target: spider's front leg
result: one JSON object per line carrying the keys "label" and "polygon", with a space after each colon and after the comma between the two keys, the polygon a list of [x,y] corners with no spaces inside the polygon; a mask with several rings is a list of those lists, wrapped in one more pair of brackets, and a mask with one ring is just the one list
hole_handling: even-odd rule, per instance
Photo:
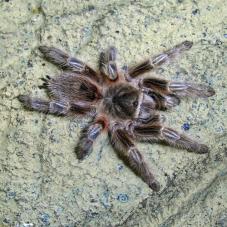
{"label": "spider's front leg", "polygon": [[117,51],[115,47],[110,47],[110,48],[105,51],[107,52],[101,52],[100,56],[99,65],[100,71],[104,76],[113,81],[114,79],[115,81],[118,77],[118,71],[116,61],[116,57]]}
{"label": "spider's front leg", "polygon": [[94,122],[87,126],[89,127],[84,128],[81,134],[78,145],[77,146],[75,149],[78,159],[82,160],[83,159],[88,155],[91,153],[93,144],[94,142],[101,133],[104,127],[105,127],[104,122],[100,121],[96,121]]}
{"label": "spider's front leg", "polygon": [[153,174],[144,160],[143,156],[141,154],[135,146],[127,130],[122,129],[117,126],[113,126],[112,130],[109,131],[110,140],[112,145],[117,152],[120,157],[126,162],[133,171],[141,177],[143,181],[147,183],[151,189],[155,191],[159,191],[160,189],[160,184],[156,181],[154,176]]}
{"label": "spider's front leg", "polygon": [[44,46],[40,46],[39,49],[40,51],[43,55],[46,60],[56,65],[65,70],[69,70],[74,72],[88,76],[97,82],[100,82],[100,78],[96,72],[89,66],[87,65],[83,62],[74,57],[72,57],[67,54],[59,49],[52,47]]}
{"label": "spider's front leg", "polygon": [[192,47],[193,43],[189,41],[185,41],[164,52],[145,61],[133,67],[129,68],[129,76],[132,78],[138,77],[137,76],[150,71],[168,61],[177,55],[183,52],[184,51],[188,50]]}

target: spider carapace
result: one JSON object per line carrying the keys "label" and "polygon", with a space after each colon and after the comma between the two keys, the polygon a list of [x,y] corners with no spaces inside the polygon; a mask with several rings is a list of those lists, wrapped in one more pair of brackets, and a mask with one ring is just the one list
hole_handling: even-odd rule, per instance
{"label": "spider carapace", "polygon": [[45,59],[60,67],[63,71],[60,76],[43,78],[44,83],[41,87],[47,90],[51,100],[45,100],[24,95],[18,97],[25,107],[32,110],[53,114],[67,116],[89,115],[92,119],[88,126],[82,130],[81,137],[75,150],[78,158],[82,159],[90,153],[94,142],[102,132],[107,132],[111,143],[115,151],[142,180],[147,183],[149,187],[155,191],[160,191],[160,185],[149,168],[142,155],[135,145],[135,141],[146,142],[159,142],[182,149],[201,154],[208,152],[208,147],[168,127],[163,125],[165,118],[157,111],[162,111],[170,109],[179,104],[181,98],[187,96],[208,97],[215,94],[214,90],[209,86],[185,82],[170,81],[153,77],[148,73],[193,46],[191,41],[185,41],[160,54],[150,58],[132,67],[119,69],[116,60],[116,48],[112,47],[101,53],[99,61],[99,71],[97,72],[88,65],[56,48],[44,46],[38,47]]}

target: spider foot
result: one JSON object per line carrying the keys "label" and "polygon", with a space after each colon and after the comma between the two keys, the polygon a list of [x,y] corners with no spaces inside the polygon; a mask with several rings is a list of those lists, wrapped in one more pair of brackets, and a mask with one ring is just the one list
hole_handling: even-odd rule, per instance
{"label": "spider foot", "polygon": [[157,180],[153,180],[149,185],[150,188],[156,192],[160,191],[161,186],[160,185],[160,184]]}
{"label": "spider foot", "polygon": [[200,146],[196,153],[201,154],[209,153],[209,149],[208,146],[204,145],[205,144],[200,144]]}

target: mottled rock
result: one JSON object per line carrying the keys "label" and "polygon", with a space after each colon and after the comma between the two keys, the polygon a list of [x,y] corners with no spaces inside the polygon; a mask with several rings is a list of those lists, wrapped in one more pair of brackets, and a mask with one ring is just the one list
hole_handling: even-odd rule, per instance
{"label": "mottled rock", "polygon": [[[227,196],[227,142],[226,126],[227,122],[226,105],[227,94],[226,87],[227,76],[226,71],[227,56],[226,45],[226,14],[227,2],[220,0],[189,1],[185,0],[156,1],[144,0],[137,1],[103,0],[73,1],[43,0],[11,0],[0,2],[0,116],[0,225],[11,226],[147,226],[226,226]],[[210,146],[210,156],[196,154],[156,144],[139,144],[138,148],[143,152],[145,157],[161,184],[161,192],[157,194],[153,192],[119,160],[104,136],[95,144],[93,152],[85,161],[79,163],[74,152],[81,129],[89,119],[71,119],[49,116],[24,110],[16,98],[20,94],[30,93],[35,96],[45,96],[44,92],[37,87],[41,84],[40,78],[46,75],[57,75],[61,72],[57,68],[43,60],[37,49],[39,45],[52,45],[64,50],[96,67],[100,51],[111,45],[117,46],[119,54],[119,61],[122,66],[135,63],[151,55],[156,54],[184,40],[192,40],[195,44],[189,52],[153,73],[168,79],[183,80],[208,84],[216,89],[216,95],[207,100],[199,99],[187,99],[174,109],[165,114],[167,118],[167,123],[181,132],[183,123],[190,123],[190,129],[184,132]]]}

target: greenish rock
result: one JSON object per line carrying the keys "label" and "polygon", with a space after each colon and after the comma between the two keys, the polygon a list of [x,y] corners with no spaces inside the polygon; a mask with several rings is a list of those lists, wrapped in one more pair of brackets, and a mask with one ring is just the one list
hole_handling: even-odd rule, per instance
{"label": "greenish rock", "polygon": [[[1,0],[0,5],[0,180],[0,226],[153,226],[226,226],[227,214],[227,133],[226,129],[227,119],[226,64],[227,66],[226,36],[227,32],[226,15],[227,2],[222,0],[191,1],[187,0],[152,1],[148,0],[131,1],[127,0],[90,0],[86,1],[72,0],[65,1],[49,0],[38,1],[32,0]],[[137,144],[161,184],[161,192],[155,193],[151,190],[121,162],[108,143],[106,136],[99,138],[91,155],[81,163],[77,160],[74,151],[81,130],[88,120],[55,117],[25,110],[17,100],[19,94],[47,97],[44,91],[37,88],[41,83],[40,78],[46,75],[57,75],[61,72],[57,68],[43,60],[37,49],[39,45],[52,45],[68,52],[96,68],[100,51],[111,45],[115,45],[119,53],[119,62],[122,66],[135,63],[143,59],[161,52],[185,40],[190,40],[195,43],[192,49],[169,64],[152,73],[164,78],[190,81],[209,84],[216,90],[216,95],[208,99],[187,99],[174,109],[166,113],[167,123],[179,131],[183,131],[181,127],[187,121],[190,125],[190,129],[184,132],[207,144],[211,151],[209,155],[199,155],[156,144]]]}

